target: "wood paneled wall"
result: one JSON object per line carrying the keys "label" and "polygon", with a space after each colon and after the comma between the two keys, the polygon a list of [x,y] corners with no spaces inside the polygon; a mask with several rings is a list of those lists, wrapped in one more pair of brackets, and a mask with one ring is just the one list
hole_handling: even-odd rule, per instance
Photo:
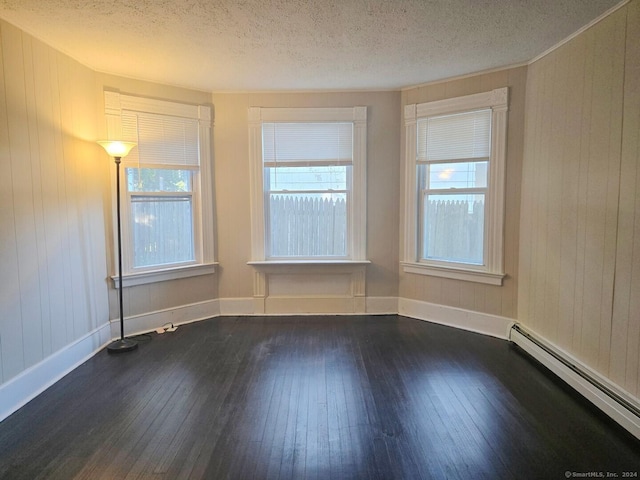
{"label": "wood paneled wall", "polygon": [[[449,279],[400,272],[399,296],[406,298],[496,315],[515,318],[517,306],[518,270],[518,250],[521,172],[524,130],[524,108],[527,67],[519,67],[405,90],[402,94],[402,106],[450,98],[488,91],[496,88],[509,87],[510,103],[509,101],[506,175],[505,244],[505,270],[507,275],[502,286],[494,286]],[[400,226],[400,244],[403,245],[404,225]],[[404,208],[404,193],[401,193],[401,209]],[[401,157],[404,163],[404,150]]]}
{"label": "wood paneled wall", "polygon": [[7,23],[0,20],[0,370],[0,383],[4,383],[21,372],[107,322],[108,317],[103,199],[110,164],[94,142],[96,138],[97,108],[95,101],[95,73]]}
{"label": "wood paneled wall", "polygon": [[635,0],[559,48],[529,66],[527,81],[525,151],[523,169],[518,320],[637,397],[639,391],[640,313],[640,75],[640,2]]}

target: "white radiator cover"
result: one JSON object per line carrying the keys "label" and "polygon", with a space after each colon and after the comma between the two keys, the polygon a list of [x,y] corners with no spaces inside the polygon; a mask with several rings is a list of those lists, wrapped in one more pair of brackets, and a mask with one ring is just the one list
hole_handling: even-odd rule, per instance
{"label": "white radiator cover", "polygon": [[632,434],[640,440],[640,401],[636,398],[564,351],[556,346],[519,325],[515,324],[510,328],[509,339],[541,363]]}

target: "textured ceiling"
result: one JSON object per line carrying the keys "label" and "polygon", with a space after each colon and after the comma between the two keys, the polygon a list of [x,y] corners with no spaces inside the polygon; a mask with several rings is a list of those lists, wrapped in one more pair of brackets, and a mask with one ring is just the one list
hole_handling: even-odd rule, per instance
{"label": "textured ceiling", "polygon": [[615,0],[224,0],[0,0],[1,17],[97,71],[210,91],[393,89],[528,61],[579,29],[619,2]]}

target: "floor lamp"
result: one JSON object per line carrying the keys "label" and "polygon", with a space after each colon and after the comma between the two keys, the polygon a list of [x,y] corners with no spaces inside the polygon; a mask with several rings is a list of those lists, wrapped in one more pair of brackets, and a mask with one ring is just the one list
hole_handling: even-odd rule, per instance
{"label": "floor lamp", "polygon": [[120,339],[110,343],[107,347],[108,353],[121,353],[134,350],[138,347],[138,343],[134,340],[125,338],[124,333],[123,294],[122,264],[121,225],[120,176],[120,167],[121,159],[129,154],[132,148],[136,146],[135,142],[113,141],[98,141],[97,143],[103,147],[109,155],[114,158],[116,166],[116,188],[117,210],[117,238],[118,270],[119,286],[118,290],[119,302]]}

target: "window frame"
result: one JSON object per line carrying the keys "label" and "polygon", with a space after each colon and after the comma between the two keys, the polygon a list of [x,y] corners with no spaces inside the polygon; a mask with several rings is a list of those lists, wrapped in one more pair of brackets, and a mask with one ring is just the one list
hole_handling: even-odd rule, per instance
{"label": "window frame", "polygon": [[[249,145],[251,200],[251,264],[298,264],[363,262],[366,258],[366,136],[367,106],[324,108],[276,108],[250,107],[248,112],[249,124]],[[268,230],[268,218],[265,183],[262,146],[263,123],[321,123],[323,122],[347,122],[353,124],[353,156],[351,170],[351,191],[347,195],[350,199],[347,210],[347,256],[313,257],[269,257],[267,242],[270,235]]]}
{"label": "window frame", "polygon": [[[405,272],[501,286],[505,276],[503,253],[504,244],[505,186],[508,98],[508,86],[486,92],[419,104],[405,105],[404,110],[405,136],[405,202],[404,223],[405,227],[404,252],[404,260],[401,264]],[[487,192],[485,198],[484,251],[484,261],[482,265],[442,260],[421,259],[422,223],[420,203],[422,199],[422,192],[418,176],[417,147],[418,140],[417,133],[418,121],[430,117],[467,112],[482,109],[491,109],[491,148],[488,167]]]}
{"label": "window frame", "polygon": [[[212,111],[211,106],[180,103],[122,94],[105,90],[104,95],[108,138],[122,138],[122,113],[148,113],[196,120],[198,124],[198,146],[199,166],[146,163],[142,164],[123,157],[120,170],[121,194],[121,212],[123,263],[123,286],[126,287],[200,275],[215,273],[214,242],[212,168],[211,147]],[[129,192],[125,169],[138,167],[183,170],[189,170],[191,174],[192,213],[194,261],[133,268],[133,235],[131,231],[131,197],[138,192]],[[115,169],[112,169],[112,210],[115,211]],[[120,288],[117,267],[114,261],[112,278],[116,288]],[[113,218],[114,246],[117,241],[115,213]],[[185,196],[180,192],[175,192],[177,196]]]}

